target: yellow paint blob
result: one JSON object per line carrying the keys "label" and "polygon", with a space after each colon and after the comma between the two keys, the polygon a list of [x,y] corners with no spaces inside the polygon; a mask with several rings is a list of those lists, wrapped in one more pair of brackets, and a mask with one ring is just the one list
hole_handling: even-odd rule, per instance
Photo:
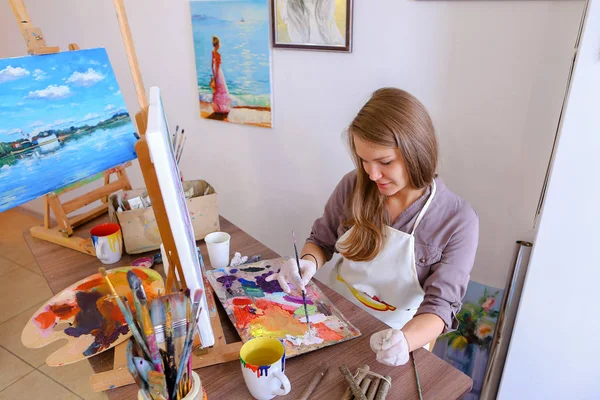
{"label": "yellow paint blob", "polygon": [[277,306],[273,305],[264,309],[264,315],[261,316],[251,321],[251,326],[250,330],[253,337],[265,336],[268,337],[284,337],[287,335],[296,336],[306,334],[306,325],[297,320],[289,313]]}

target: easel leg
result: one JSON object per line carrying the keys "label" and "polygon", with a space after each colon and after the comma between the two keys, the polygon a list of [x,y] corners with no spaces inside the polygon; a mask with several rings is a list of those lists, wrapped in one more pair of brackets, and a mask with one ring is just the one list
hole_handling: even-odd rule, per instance
{"label": "easel leg", "polygon": [[44,226],[46,229],[50,229],[50,223],[51,219],[50,212],[50,206],[47,194],[45,197],[44,195]]}
{"label": "easel leg", "polygon": [[73,231],[72,227],[69,223],[67,215],[64,210],[58,198],[58,196],[53,193],[48,195],[47,196],[49,205],[53,212],[60,230],[66,235],[68,236],[72,235]]}

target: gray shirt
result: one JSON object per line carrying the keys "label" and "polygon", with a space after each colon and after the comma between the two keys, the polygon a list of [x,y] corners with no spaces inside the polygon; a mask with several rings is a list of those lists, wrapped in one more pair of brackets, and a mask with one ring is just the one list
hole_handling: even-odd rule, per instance
{"label": "gray shirt", "polygon": [[[432,313],[438,315],[445,323],[444,333],[456,329],[458,325],[456,316],[462,305],[461,301],[465,295],[478,244],[479,226],[478,216],[472,207],[464,200],[449,190],[440,179],[436,178],[436,193],[428,209],[415,232],[415,251],[416,265],[419,281],[426,295],[416,314]],[[346,207],[356,183],[356,171],[352,171],[342,178],[326,204],[323,216],[314,221],[311,234],[307,241],[318,245],[324,252],[329,261],[335,251],[336,241],[346,232],[342,222],[349,214]],[[390,227],[410,234],[418,215],[431,193],[431,185],[421,197],[400,214]]]}

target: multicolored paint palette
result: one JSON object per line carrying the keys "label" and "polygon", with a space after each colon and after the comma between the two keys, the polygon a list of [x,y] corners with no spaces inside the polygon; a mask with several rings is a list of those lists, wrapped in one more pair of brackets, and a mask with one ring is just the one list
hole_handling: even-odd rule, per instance
{"label": "multicolored paint palette", "polygon": [[311,329],[308,333],[302,297],[299,293],[289,295],[284,292],[277,281],[267,282],[266,278],[279,270],[285,259],[274,259],[251,264],[207,271],[206,275],[241,338],[245,342],[256,337],[272,337],[281,339],[285,345],[288,358],[358,337],[361,333],[348,321],[314,283],[308,283],[306,296]]}
{"label": "multicolored paint palette", "polygon": [[[49,366],[59,366],[73,363],[100,353],[113,347],[129,338],[131,333],[104,279],[99,272],[72,285],[56,295],[36,311],[22,332],[21,340],[24,346],[31,348],[40,348],[58,340],[67,339],[69,343],[47,357],[46,362]],[[106,271],[119,296],[126,296],[130,306],[134,308],[132,294],[128,284],[127,273],[131,269],[142,280],[144,289],[149,300],[158,297],[159,290],[164,293],[164,284],[161,275],[152,269],[136,267],[122,267]]]}

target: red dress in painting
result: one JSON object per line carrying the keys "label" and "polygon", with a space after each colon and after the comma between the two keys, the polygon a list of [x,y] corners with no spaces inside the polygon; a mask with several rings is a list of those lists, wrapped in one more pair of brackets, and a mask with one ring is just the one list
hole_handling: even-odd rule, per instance
{"label": "red dress in painting", "polygon": [[214,112],[225,114],[229,113],[230,109],[231,98],[230,98],[227,85],[221,66],[221,55],[216,51],[212,51],[212,64],[213,78],[211,84],[211,88],[213,92],[212,104]]}

